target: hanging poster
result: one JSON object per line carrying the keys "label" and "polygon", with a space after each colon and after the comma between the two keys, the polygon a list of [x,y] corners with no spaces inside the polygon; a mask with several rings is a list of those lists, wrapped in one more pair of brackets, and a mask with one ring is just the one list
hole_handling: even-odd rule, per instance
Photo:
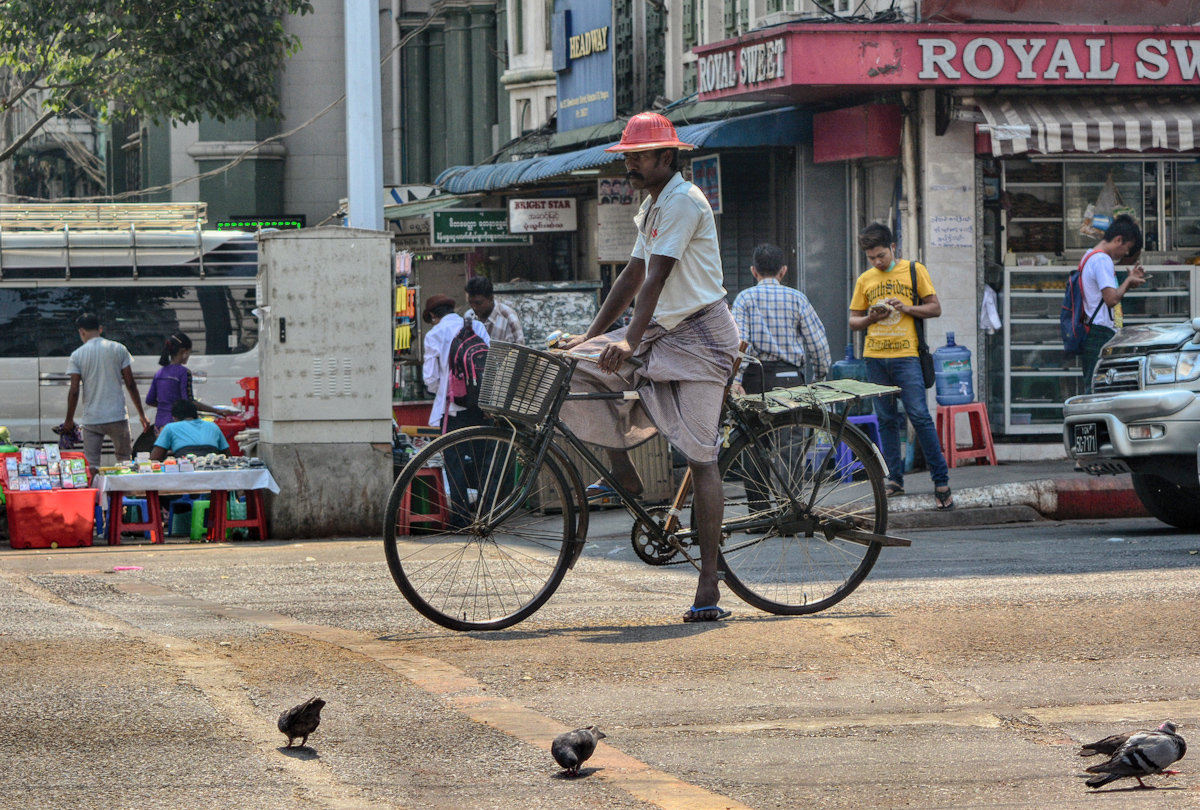
{"label": "hanging poster", "polygon": [[706,195],[714,214],[722,214],[722,206],[719,155],[711,155],[706,157],[691,159],[692,182]]}
{"label": "hanging poster", "polygon": [[600,262],[624,262],[628,260],[636,243],[638,234],[633,221],[638,209],[639,197],[629,180],[620,177],[598,179],[597,254]]}

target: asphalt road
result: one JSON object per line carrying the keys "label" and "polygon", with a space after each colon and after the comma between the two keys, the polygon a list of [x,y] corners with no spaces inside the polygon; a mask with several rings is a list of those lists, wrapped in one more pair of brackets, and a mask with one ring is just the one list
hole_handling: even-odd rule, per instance
{"label": "asphalt road", "polygon": [[[1200,745],[1200,620],[1194,607],[1200,586],[1200,538],[1148,520],[1021,524],[991,529],[911,531],[912,549],[887,549],[865,584],[836,609],[806,619],[770,617],[725,596],[734,618],[712,626],[679,624],[695,583],[686,568],[649,568],[636,561],[626,538],[627,519],[614,512],[598,516],[586,554],[549,604],[530,620],[506,632],[460,634],[436,628],[409,608],[390,579],[378,540],[0,551],[0,808],[565,808],[986,807],[1200,807],[1200,771],[1185,757],[1181,776],[1148,779],[1160,789],[1090,795],[1079,777],[1078,743],[1172,719]],[[557,732],[593,722],[610,735],[578,780],[561,779],[547,749]],[[280,710],[317,694],[328,701],[323,722],[306,749],[286,751],[274,724]]]}

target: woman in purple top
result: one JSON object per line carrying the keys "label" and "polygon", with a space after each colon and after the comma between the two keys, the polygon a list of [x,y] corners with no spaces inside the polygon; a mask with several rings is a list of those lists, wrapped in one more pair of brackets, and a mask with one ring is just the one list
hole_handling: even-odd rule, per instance
{"label": "woman in purple top", "polygon": [[222,409],[205,405],[195,400],[192,385],[192,376],[186,365],[192,353],[192,341],[186,334],[180,333],[167,338],[163,352],[159,359],[160,369],[156,374],[146,395],[146,404],[156,407],[155,426],[156,435],[164,426],[172,422],[171,410],[174,403],[179,400],[184,399],[192,401],[198,410],[215,414],[225,413]]}

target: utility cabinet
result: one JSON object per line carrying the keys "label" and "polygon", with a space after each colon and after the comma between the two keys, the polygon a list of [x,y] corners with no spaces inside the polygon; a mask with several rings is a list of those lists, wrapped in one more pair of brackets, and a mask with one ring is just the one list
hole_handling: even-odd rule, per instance
{"label": "utility cabinet", "polygon": [[391,237],[387,232],[336,227],[262,234],[256,294],[260,324],[260,453],[282,489],[270,502],[272,534],[281,537],[376,535],[391,482],[392,320],[394,292]]}

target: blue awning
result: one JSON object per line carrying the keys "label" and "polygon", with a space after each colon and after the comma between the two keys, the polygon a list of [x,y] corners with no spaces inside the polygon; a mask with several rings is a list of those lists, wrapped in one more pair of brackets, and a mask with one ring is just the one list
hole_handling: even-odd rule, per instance
{"label": "blue awning", "polygon": [[[571,152],[505,163],[450,167],[437,178],[436,183],[448,192],[459,194],[497,190],[531,183],[583,169],[593,168],[622,160],[621,154],[605,152],[610,143]],[[677,127],[680,140],[704,149],[792,145],[812,140],[812,115],[794,106],[744,116]]]}

